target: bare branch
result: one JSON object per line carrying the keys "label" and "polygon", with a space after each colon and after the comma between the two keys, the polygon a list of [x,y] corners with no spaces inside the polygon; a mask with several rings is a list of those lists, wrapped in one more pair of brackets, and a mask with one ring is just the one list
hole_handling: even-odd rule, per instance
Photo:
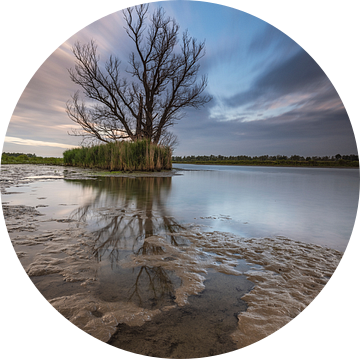
{"label": "bare branch", "polygon": [[179,143],[178,138],[175,134],[166,130],[167,131],[163,131],[159,144],[163,146],[170,147],[170,148],[172,151],[173,152],[176,147],[177,147]]}
{"label": "bare branch", "polygon": [[205,55],[205,42],[199,42],[190,36],[186,30],[183,34],[180,43],[180,51],[176,51],[179,40],[179,26],[174,19],[167,17],[163,9],[159,8],[148,18],[148,3],[122,11],[126,24],[125,31],[134,44],[135,49],[129,56],[129,73],[132,77],[131,83],[121,76],[121,62],[116,56],[110,56],[104,66],[100,67],[100,58],[95,41],[82,46],[79,42],[74,44],[73,51],[76,60],[74,68],[69,70],[70,78],[73,82],[82,88],[84,97],[88,100],[87,104],[79,101],[79,93],[75,94],[67,105],[67,111],[69,118],[81,127],[81,131],[73,132],[86,138],[93,136],[97,140],[105,142],[121,140],[127,138],[131,140],[146,138],[156,143],[167,141],[168,133],[166,129],[184,116],[182,110],[188,107],[199,108],[211,100],[210,96],[202,95],[207,85],[207,77],[203,76],[197,81],[201,58]]}

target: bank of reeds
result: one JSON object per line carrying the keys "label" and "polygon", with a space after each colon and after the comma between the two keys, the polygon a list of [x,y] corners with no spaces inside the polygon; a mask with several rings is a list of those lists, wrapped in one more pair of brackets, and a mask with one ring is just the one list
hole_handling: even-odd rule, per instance
{"label": "bank of reeds", "polygon": [[63,155],[64,164],[66,165],[90,168],[96,168],[113,171],[153,171],[170,170],[172,167],[172,153],[171,148],[154,144],[147,140],[142,140],[134,142],[117,142],[85,147],[77,148],[65,151]]}

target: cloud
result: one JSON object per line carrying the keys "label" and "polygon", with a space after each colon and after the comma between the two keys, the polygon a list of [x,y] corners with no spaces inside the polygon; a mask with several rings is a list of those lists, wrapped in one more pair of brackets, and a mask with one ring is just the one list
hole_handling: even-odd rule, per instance
{"label": "cloud", "polygon": [[267,117],[260,121],[244,121],[243,115],[228,121],[221,121],[211,116],[211,110],[210,105],[202,112],[188,111],[188,116],[178,123],[173,129],[179,138],[180,145],[175,150],[175,155],[208,154],[237,155],[244,154],[253,156],[266,154],[273,155],[282,154],[287,155],[298,154],[303,156],[346,154],[357,153],[356,143],[348,116],[340,100],[335,103],[324,101],[320,102],[315,98],[313,102],[309,98],[302,104],[286,112]]}
{"label": "cloud", "polygon": [[282,94],[292,92],[308,92],[317,88],[327,78],[324,72],[312,58],[312,57],[302,50],[281,64],[265,72],[255,83],[255,87],[259,89],[265,89],[273,91],[279,94]]}
{"label": "cloud", "polygon": [[299,52],[272,68],[268,68],[262,73],[256,79],[248,90],[240,92],[224,100],[225,104],[231,108],[235,108],[246,105],[254,108],[266,107],[270,102],[279,100],[282,96],[289,96],[289,94],[309,94],[313,93],[317,94],[322,92],[332,86],[325,74],[317,64],[304,50],[300,50]]}
{"label": "cloud", "polygon": [[249,52],[256,56],[266,57],[268,61],[280,60],[289,57],[296,52],[301,48],[293,39],[288,36],[283,32],[274,26],[269,24],[270,23],[263,22],[262,30],[250,37],[250,41],[248,51]]}
{"label": "cloud", "polygon": [[48,142],[22,138],[7,136],[5,136],[5,143],[11,143],[19,145],[32,146],[39,146],[54,147],[67,149],[79,147],[77,146],[60,143],[50,142]]}

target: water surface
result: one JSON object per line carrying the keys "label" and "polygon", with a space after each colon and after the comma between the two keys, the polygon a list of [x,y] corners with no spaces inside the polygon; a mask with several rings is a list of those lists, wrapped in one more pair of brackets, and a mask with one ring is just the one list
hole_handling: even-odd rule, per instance
{"label": "water surface", "polygon": [[[325,246],[344,251],[350,238],[356,215],[359,192],[359,178],[357,169],[257,167],[174,165],[174,168],[183,168],[179,176],[163,178],[101,178],[97,180],[49,180],[39,181],[26,186],[8,189],[10,193],[22,192],[3,196],[3,201],[7,201],[11,204],[23,204],[31,206],[48,206],[38,208],[41,212],[51,217],[81,216],[93,228],[105,228],[108,233],[115,224],[105,224],[106,218],[100,216],[97,209],[112,206],[140,210],[146,213],[147,219],[143,223],[134,217],[131,221],[131,227],[139,227],[138,230],[150,234],[165,227],[185,223],[196,223],[208,226],[208,230],[227,231],[246,237],[267,237],[284,236],[291,239]],[[130,234],[128,225],[125,230],[125,239]],[[128,248],[132,247],[133,243],[128,244]]]}
{"label": "water surface", "polygon": [[[90,334],[117,347],[146,355],[168,357],[197,357],[221,354],[250,344],[270,334],[296,316],[317,294],[327,282],[341,257],[339,252],[311,245],[316,244],[344,251],[350,237],[355,218],[358,198],[358,170],[326,169],[174,165],[182,169],[174,177],[124,177],[68,178],[65,171],[49,170],[43,175],[36,174],[39,168],[28,166],[35,174],[17,186],[7,187],[2,196],[9,233],[22,264],[36,286],[55,308],[76,325]],[[25,167],[7,167],[22,173]],[[255,323],[260,320],[267,324],[261,327]],[[25,206],[36,207],[30,211]]]}
{"label": "water surface", "polygon": [[169,207],[177,211],[176,216],[185,220],[197,221],[210,225],[213,230],[227,231],[247,237],[265,237],[284,236],[295,240],[327,246],[344,252],[350,238],[356,215],[359,193],[359,176],[358,169],[261,167],[189,165],[175,163],[174,168],[184,168],[184,176],[173,178],[172,195],[167,202]]}

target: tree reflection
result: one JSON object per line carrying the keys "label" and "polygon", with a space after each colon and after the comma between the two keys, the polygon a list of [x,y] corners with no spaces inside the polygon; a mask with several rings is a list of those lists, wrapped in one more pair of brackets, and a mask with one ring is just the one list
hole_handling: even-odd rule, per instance
{"label": "tree reflection", "polygon": [[165,301],[168,299],[173,297],[174,290],[174,286],[172,281],[167,271],[163,268],[159,266],[154,267],[146,266],[141,266],[135,281],[133,285],[130,289],[128,293],[128,300],[135,302],[140,306],[145,306],[144,299],[147,299],[151,298],[152,305],[154,306],[160,302]]}
{"label": "tree reflection", "polygon": [[[95,258],[99,261],[109,261],[112,268],[130,252],[137,256],[164,254],[164,250],[159,244],[155,245],[144,239],[156,235],[161,235],[170,244],[176,246],[185,244],[185,239],[175,235],[182,227],[174,218],[170,216],[165,205],[171,190],[171,177],[151,177],[137,178],[115,177],[106,177],[96,180],[70,180],[75,184],[83,187],[90,197],[87,203],[73,211],[70,218],[87,223],[93,234],[95,240],[91,245]],[[174,289],[168,273],[164,268],[157,266],[142,266],[134,272],[136,278],[128,293],[128,299],[137,302],[142,305],[144,295],[149,296],[156,302],[165,297],[171,297]]]}

